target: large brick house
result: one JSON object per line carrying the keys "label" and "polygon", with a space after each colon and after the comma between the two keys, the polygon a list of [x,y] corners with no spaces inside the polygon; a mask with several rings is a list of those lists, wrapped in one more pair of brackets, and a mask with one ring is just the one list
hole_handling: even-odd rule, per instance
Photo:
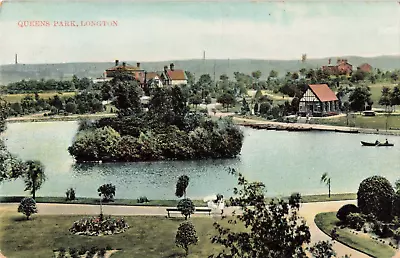
{"label": "large brick house", "polygon": [[300,100],[299,105],[299,112],[301,115],[305,115],[322,116],[327,115],[331,113],[337,113],[340,109],[339,105],[339,101],[337,97],[333,91],[329,88],[327,84],[316,84],[312,85],[308,85],[306,92],[304,94]]}
{"label": "large brick house", "polygon": [[335,65],[331,65],[331,59],[329,59],[328,64],[329,65],[323,66],[322,65],[322,70],[327,72],[331,75],[337,75],[335,76],[344,75],[349,76],[352,74],[353,68],[351,64],[350,63],[349,64],[347,59],[337,59],[337,64]]}
{"label": "large brick house", "polygon": [[116,76],[118,74],[127,74],[132,75],[135,79],[141,83],[145,82],[144,81],[145,74],[145,70],[140,67],[140,63],[138,62],[136,66],[134,66],[130,65],[125,62],[122,63],[122,66],[119,62],[119,60],[115,60],[115,66],[110,68],[106,69],[106,77],[108,78],[112,78]]}

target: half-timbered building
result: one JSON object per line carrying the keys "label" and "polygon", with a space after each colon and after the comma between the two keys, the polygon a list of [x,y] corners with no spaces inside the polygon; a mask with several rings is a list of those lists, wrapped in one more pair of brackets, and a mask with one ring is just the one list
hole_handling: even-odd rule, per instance
{"label": "half-timbered building", "polygon": [[299,105],[299,113],[303,115],[323,116],[331,113],[335,113],[339,112],[339,102],[337,97],[333,91],[329,88],[327,84],[315,84],[313,85],[308,85],[307,89],[303,96],[300,100]]}

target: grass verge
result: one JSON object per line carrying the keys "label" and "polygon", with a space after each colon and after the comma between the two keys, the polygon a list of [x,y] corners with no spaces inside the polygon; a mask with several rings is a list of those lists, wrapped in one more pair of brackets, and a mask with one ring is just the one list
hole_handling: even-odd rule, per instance
{"label": "grass verge", "polygon": [[388,258],[393,257],[395,253],[395,249],[385,244],[383,244],[364,235],[356,235],[352,233],[346,229],[342,229],[336,225],[339,221],[336,217],[336,212],[329,212],[327,213],[321,213],[317,214],[315,218],[315,222],[319,229],[328,235],[330,235],[331,230],[337,226],[337,232],[339,236],[338,241],[352,248],[369,255],[375,257],[384,258]]}
{"label": "grass verge", "polygon": [[[84,216],[54,216],[34,215],[31,220],[25,220],[24,216],[15,212],[8,212],[0,217],[1,226],[0,237],[0,247],[3,254],[7,257],[29,257],[33,258],[38,257],[53,257],[53,250],[61,248],[67,249],[72,248],[79,250],[85,247],[89,249],[93,247],[102,248],[109,246],[113,249],[119,249],[122,250],[112,255],[113,258],[132,257],[146,257],[153,258],[166,257],[170,258],[175,257],[184,257],[184,250],[175,246],[175,237],[177,229],[180,223],[184,221],[184,218],[175,218],[169,219],[161,217],[131,216],[123,217],[130,227],[126,232],[120,234],[104,236],[81,236],[70,234],[68,230],[72,226],[73,222]],[[219,220],[222,224],[226,225],[226,220],[203,218],[192,218],[199,240],[197,245],[190,246],[190,253],[189,257],[208,257],[209,255],[219,251],[222,247],[211,243],[210,237],[216,234],[213,224],[214,220]]]}
{"label": "grass verge", "polygon": [[[62,92],[52,91],[50,92],[38,93],[39,97],[48,100],[46,99],[51,98],[57,95],[64,99],[66,98],[75,96],[77,94],[74,92]],[[3,97],[7,102],[12,103],[20,102],[23,98],[27,96],[31,96],[34,97],[34,93],[23,93],[19,94],[7,94],[3,95]]]}
{"label": "grass verge", "polygon": [[[177,206],[179,200],[151,200],[147,203],[139,203],[134,199],[115,199],[114,202],[106,203],[102,203],[105,205],[114,205],[137,206],[152,206],[173,207]],[[345,193],[343,194],[331,194],[330,198],[326,194],[318,195],[308,195],[302,196],[302,203],[319,202],[331,201],[350,200],[354,200],[357,198],[356,193]],[[36,202],[41,203],[57,203],[80,204],[86,204],[99,205],[99,198],[82,198],[78,197],[76,200],[70,201],[66,201],[65,197],[36,197]],[[25,196],[0,196],[0,203],[19,203]],[[197,207],[205,207],[208,205],[202,200],[192,200]],[[288,197],[282,197],[282,199],[288,199]],[[268,198],[269,200],[273,198]]]}

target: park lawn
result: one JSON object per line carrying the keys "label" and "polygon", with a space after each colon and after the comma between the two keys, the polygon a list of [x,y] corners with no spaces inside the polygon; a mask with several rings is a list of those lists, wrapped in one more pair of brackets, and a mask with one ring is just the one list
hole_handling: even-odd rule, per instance
{"label": "park lawn", "polygon": [[[357,114],[354,119],[350,114],[349,119],[349,126],[351,126],[363,128],[367,128],[385,130],[386,128],[386,122],[387,116],[379,114],[375,116],[370,116],[370,117]],[[313,120],[318,122],[319,124],[323,124],[339,126],[347,126],[347,120],[346,116],[340,116],[342,117],[328,118],[319,119],[314,117]],[[391,114],[388,119],[388,129],[393,128],[400,128],[400,115]]]}
{"label": "park lawn", "polygon": [[[44,99],[48,99],[49,98],[54,97],[54,95],[58,95],[62,98],[72,97],[76,95],[76,93],[74,92],[65,92],[61,93],[55,91],[51,92],[39,93],[39,97]],[[1,96],[7,101],[7,102],[12,103],[20,102],[24,97],[30,95],[33,97],[34,97],[34,93],[30,94],[29,94],[23,93],[25,94],[5,94]]]}
{"label": "park lawn", "polygon": [[336,212],[329,212],[327,213],[320,213],[316,215],[315,220],[316,225],[325,233],[329,235],[332,229],[336,227],[339,236],[338,241],[350,247],[363,252],[374,257],[385,258],[393,257],[395,253],[395,249],[385,244],[379,242],[363,235],[356,235],[352,233],[347,229],[342,229],[336,225],[339,221],[336,217]]}
{"label": "park lawn", "polygon": [[379,100],[381,96],[382,87],[384,87],[384,86],[389,88],[392,89],[396,86],[395,84],[388,82],[382,82],[378,83],[369,85],[371,94],[371,98],[374,103],[374,106],[378,105]]}
{"label": "park lawn", "polygon": [[[180,223],[184,221],[185,218],[179,217],[168,219],[164,217],[136,216],[125,216],[124,218],[130,228],[124,233],[108,236],[81,236],[70,234],[68,230],[72,226],[73,222],[85,216],[56,216],[34,215],[28,222],[22,214],[11,212],[2,213],[0,219],[1,224],[0,239],[0,248],[2,253],[7,257],[41,257],[52,257],[53,251],[60,248],[75,248],[79,250],[82,246],[90,247],[104,248],[108,245],[113,249],[118,249],[122,250],[111,256],[114,258],[149,257],[184,257],[184,250],[175,246],[175,237],[177,229]],[[190,257],[206,257],[221,250],[223,246],[212,244],[210,238],[217,233],[213,226],[214,221],[220,221],[222,224],[227,225],[227,220],[221,221],[221,218],[198,217],[190,219],[193,223],[197,232],[199,239],[198,245],[190,246]]]}

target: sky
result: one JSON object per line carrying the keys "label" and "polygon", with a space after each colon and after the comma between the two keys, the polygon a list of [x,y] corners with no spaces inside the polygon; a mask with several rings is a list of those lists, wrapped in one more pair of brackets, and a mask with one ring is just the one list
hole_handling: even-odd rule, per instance
{"label": "sky", "polygon": [[[242,58],[280,60],[300,59],[304,52],[308,58],[317,58],[352,55],[369,57],[383,55],[400,55],[400,4],[396,1],[378,2],[314,1],[250,2],[240,1],[228,2],[206,1],[202,2],[188,1],[149,1],[143,2],[123,0],[96,1],[92,0],[84,2],[55,0],[51,1],[19,0],[3,0],[0,12],[0,64],[14,63],[15,54],[18,54],[19,63],[105,62],[111,62],[116,59],[122,60],[153,61],[192,59],[201,59],[205,50],[208,59],[238,59]],[[80,26],[88,21],[107,21],[109,26]],[[60,27],[60,21],[75,21],[76,26]],[[37,26],[33,21],[40,21],[43,26]]]}

